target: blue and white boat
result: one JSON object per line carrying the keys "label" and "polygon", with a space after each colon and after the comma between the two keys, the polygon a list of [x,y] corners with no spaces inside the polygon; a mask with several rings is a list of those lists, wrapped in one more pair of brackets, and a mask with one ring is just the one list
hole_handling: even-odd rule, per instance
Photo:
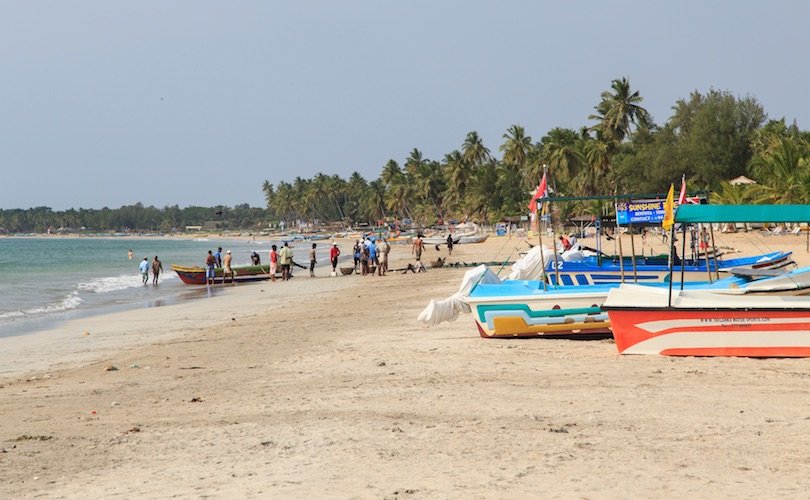
{"label": "blue and white boat", "polygon": [[[669,267],[667,257],[653,257],[635,256],[635,273],[633,269],[633,259],[625,257],[620,261],[619,257],[603,256],[580,256],[573,260],[560,256],[557,260],[551,259],[546,261],[547,280],[553,285],[559,283],[563,285],[586,285],[617,284],[621,282],[635,282],[640,284],[655,283],[666,283],[669,278]],[[778,269],[792,263],[792,252],[776,251],[760,255],[730,259],[720,258],[704,260],[684,259],[683,282],[696,282],[707,281],[710,273],[713,277],[717,275],[728,276],[728,271],[733,268]],[[680,262],[676,262],[677,271],[671,275],[674,282],[681,282]]]}

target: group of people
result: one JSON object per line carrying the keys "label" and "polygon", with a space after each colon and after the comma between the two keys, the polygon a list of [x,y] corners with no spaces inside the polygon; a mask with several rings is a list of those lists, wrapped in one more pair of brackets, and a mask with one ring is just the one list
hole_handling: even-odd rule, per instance
{"label": "group of people", "polygon": [[[353,249],[354,264],[355,270],[360,266],[362,275],[375,274],[381,276],[385,275],[388,269],[388,258],[390,251],[390,244],[383,238],[378,238],[373,242],[371,238],[367,238],[362,241],[356,240]],[[336,269],[336,259],[333,263],[333,269]]]}
{"label": "group of people", "polygon": [[[163,269],[162,263],[159,259],[157,255],[155,255],[153,261],[150,263],[147,257],[144,257],[139,266],[139,270],[141,274],[143,285],[147,285],[149,280],[149,275],[150,269],[152,274],[152,281],[153,285],[158,285],[159,276]],[[130,258],[131,259],[132,250],[130,250]]]}

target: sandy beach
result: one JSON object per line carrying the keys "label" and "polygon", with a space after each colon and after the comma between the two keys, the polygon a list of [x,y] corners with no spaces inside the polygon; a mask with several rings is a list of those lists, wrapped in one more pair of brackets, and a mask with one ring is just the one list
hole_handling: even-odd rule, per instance
{"label": "sandy beach", "polygon": [[[526,340],[481,340],[469,315],[429,329],[415,320],[430,298],[443,298],[455,292],[465,269],[436,269],[423,274],[307,278],[303,272],[290,282],[266,282],[216,290],[211,296],[187,303],[79,319],[45,332],[0,339],[0,497],[9,498],[458,498],[801,497],[810,486],[810,359],[677,358],[618,355],[612,341]],[[789,248],[800,265],[810,265],[805,236],[718,235],[719,243],[749,254]],[[449,261],[493,261],[517,257],[527,244],[502,237],[478,245],[458,246]],[[410,247],[394,244],[392,268],[408,261]],[[425,261],[437,256],[430,248]]]}

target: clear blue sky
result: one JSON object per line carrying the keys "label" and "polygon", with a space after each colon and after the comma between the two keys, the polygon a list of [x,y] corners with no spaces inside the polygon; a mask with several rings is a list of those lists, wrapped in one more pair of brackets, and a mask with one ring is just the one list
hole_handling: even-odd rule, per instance
{"label": "clear blue sky", "polygon": [[721,89],[758,98],[771,118],[796,119],[802,129],[810,128],[809,65],[805,60],[810,41],[810,3],[799,1],[591,1],[569,2],[509,1],[257,1],[17,2],[6,0],[0,11],[0,209],[48,205],[55,209],[116,207],[140,201],[148,205],[264,205],[261,184],[322,173],[347,175],[356,170],[371,180],[390,157],[401,162],[414,146],[434,160],[460,145],[468,131],[477,130],[494,153],[509,125],[520,123],[536,141],[554,126],[581,127],[612,79],[627,76],[658,123],[665,122],[675,101],[695,90]]}

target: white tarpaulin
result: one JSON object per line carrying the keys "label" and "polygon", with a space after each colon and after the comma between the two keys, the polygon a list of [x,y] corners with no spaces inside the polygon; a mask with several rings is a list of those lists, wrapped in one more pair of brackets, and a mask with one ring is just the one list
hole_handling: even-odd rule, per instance
{"label": "white tarpaulin", "polygon": [[435,325],[447,321],[452,321],[456,320],[460,312],[469,313],[471,310],[465,299],[476,284],[481,283],[485,283],[496,284],[502,282],[499,278],[483,264],[471,270],[466,272],[459,288],[458,292],[447,298],[442,300],[438,300],[431,299],[429,305],[418,315],[418,320],[429,326]]}
{"label": "white tarpaulin", "polygon": [[554,253],[547,247],[535,246],[525,255],[513,264],[511,273],[507,276],[506,280],[542,280],[543,276],[543,261],[547,266],[550,258],[553,260]]}

